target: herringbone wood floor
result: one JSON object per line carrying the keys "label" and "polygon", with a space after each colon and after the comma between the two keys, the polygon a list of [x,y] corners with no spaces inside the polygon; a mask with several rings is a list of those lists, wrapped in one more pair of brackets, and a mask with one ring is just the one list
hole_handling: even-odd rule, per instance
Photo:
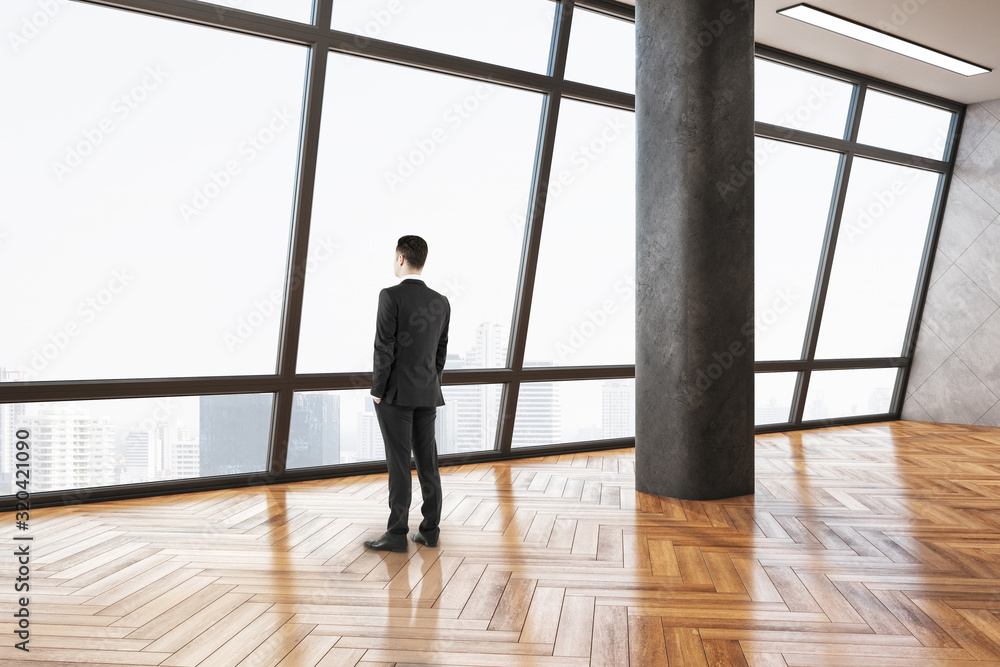
{"label": "herringbone wood floor", "polygon": [[[445,516],[440,547],[395,554],[365,552],[361,540],[381,534],[386,514],[386,477],[375,475],[33,511],[30,654],[15,650],[9,629],[0,651],[2,665],[280,665],[560,665],[1000,665],[1000,429],[896,422],[757,437],[757,495],[713,502],[686,502],[635,493],[632,449],[444,468]],[[13,586],[13,557],[2,558],[3,587]]]}

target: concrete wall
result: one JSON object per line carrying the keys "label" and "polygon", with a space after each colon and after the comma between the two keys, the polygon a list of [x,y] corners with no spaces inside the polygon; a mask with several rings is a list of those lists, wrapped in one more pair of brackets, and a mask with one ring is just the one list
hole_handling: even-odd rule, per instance
{"label": "concrete wall", "polygon": [[969,106],[966,116],[925,307],[920,326],[901,419],[1000,427],[1000,99]]}

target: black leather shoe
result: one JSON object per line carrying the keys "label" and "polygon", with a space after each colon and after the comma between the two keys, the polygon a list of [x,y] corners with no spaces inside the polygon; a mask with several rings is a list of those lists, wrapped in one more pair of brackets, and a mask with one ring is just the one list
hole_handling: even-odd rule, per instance
{"label": "black leather shoe", "polygon": [[428,539],[425,535],[419,532],[414,532],[411,536],[411,540],[415,543],[427,546],[432,548],[437,547],[438,543],[437,539],[432,540]]}
{"label": "black leather shoe", "polygon": [[401,541],[388,533],[375,540],[369,540],[364,542],[364,546],[368,549],[373,550],[379,550],[397,552],[407,552],[408,550],[405,538]]}

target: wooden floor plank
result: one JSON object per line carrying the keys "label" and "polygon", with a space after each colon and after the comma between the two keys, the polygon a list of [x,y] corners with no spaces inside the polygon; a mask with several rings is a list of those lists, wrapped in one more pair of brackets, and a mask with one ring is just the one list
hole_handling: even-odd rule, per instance
{"label": "wooden floor plank", "polygon": [[474,620],[491,620],[506,588],[511,572],[502,570],[493,570],[488,568],[477,583],[462,611],[460,618]]}
{"label": "wooden floor plank", "polygon": [[662,623],[660,617],[650,616],[628,616],[628,632],[629,664],[647,667],[668,667],[668,659]]}
{"label": "wooden floor plank", "polygon": [[[335,636],[324,636],[308,635],[292,648],[277,665],[277,667],[317,667],[341,637]],[[353,664],[357,664],[363,654],[363,651],[354,651],[358,654]],[[337,664],[345,664],[347,661],[342,661]]]}
{"label": "wooden floor plank", "polygon": [[871,592],[862,582],[855,582],[837,581],[836,586],[872,628],[875,633],[882,634],[893,634],[908,635],[909,633],[906,629],[897,619]]}
{"label": "wooden floor plank", "polygon": [[486,567],[485,564],[462,563],[442,591],[438,599],[433,606],[445,609],[463,609],[476,587]]}
{"label": "wooden floor plank", "polygon": [[606,606],[602,605],[595,608],[591,650],[591,658],[590,665],[594,667],[615,667],[629,663],[628,631],[628,617],[626,608],[619,606]]}
{"label": "wooden floor plank", "polygon": [[734,640],[712,639],[706,639],[703,637],[705,652],[708,664],[714,667],[749,667],[739,642]]}
{"label": "wooden floor plank", "polygon": [[673,627],[664,625],[665,644],[670,665],[683,665],[693,667],[708,667],[708,662],[703,643],[698,630],[694,628]]}
{"label": "wooden floor plank", "polygon": [[546,644],[555,644],[565,589],[549,587],[536,587],[521,632],[520,641],[531,643]]}
{"label": "wooden floor plank", "polygon": [[536,585],[536,579],[509,578],[490,621],[488,630],[521,632]]}
{"label": "wooden floor plank", "polygon": [[[176,647],[174,653],[162,664],[169,665],[186,666],[195,665],[199,663],[264,613],[271,606],[263,603],[252,603],[248,602],[240,605],[211,625],[189,624],[187,629],[183,623],[176,630],[190,630],[191,635],[195,635],[190,639],[182,633],[175,637],[173,630],[151,646],[159,645]],[[173,642],[177,639],[185,640],[182,647]]]}
{"label": "wooden floor plank", "polygon": [[876,590],[872,592],[879,600],[913,636],[925,646],[932,646],[956,648],[960,646],[950,634],[945,631],[915,604],[902,591],[894,590]]}
{"label": "wooden floor plank", "polygon": [[[393,667],[393,663],[381,663],[366,661],[362,661],[368,651],[361,649],[355,649],[341,648],[333,647],[316,665],[316,667],[353,667],[356,665],[367,665],[370,667]],[[296,667],[294,664],[287,667]]]}
{"label": "wooden floor plank", "polygon": [[679,568],[684,583],[695,585],[714,586],[713,580],[700,548],[696,546],[676,546],[674,550],[676,555]]}
{"label": "wooden floor plank", "polygon": [[595,597],[565,596],[562,606],[553,655],[560,656],[590,657],[593,636],[595,605]]}
{"label": "wooden floor plank", "polygon": [[314,626],[302,624],[285,623],[276,628],[269,636],[238,663],[236,667],[273,667],[281,662],[289,652],[308,636]]}
{"label": "wooden floor plank", "polygon": [[[174,665],[296,667],[442,665],[638,666],[707,665],[774,667],[801,665],[1000,665],[1000,517],[1000,429],[902,421],[757,436],[756,495],[710,501],[677,500],[634,491],[634,451],[625,449],[442,468],[445,497],[440,547],[410,546],[407,553],[369,552],[360,542],[384,531],[385,475],[359,476],[33,510],[31,653],[0,646],[0,667]],[[0,562],[0,572],[14,573],[10,559]],[[414,512],[421,499],[414,487]]]}
{"label": "wooden floor plank", "polygon": [[681,577],[680,566],[674,548],[673,542],[669,540],[655,539],[650,539],[648,542],[649,554],[653,576],[672,577]]}
{"label": "wooden floor plank", "polygon": [[915,599],[915,604],[967,651],[970,655],[979,660],[1000,660],[1000,647],[994,639],[998,638],[989,636],[989,631],[984,633],[976,623],[970,622],[969,618],[957,611],[950,605],[939,600],[931,600]]}

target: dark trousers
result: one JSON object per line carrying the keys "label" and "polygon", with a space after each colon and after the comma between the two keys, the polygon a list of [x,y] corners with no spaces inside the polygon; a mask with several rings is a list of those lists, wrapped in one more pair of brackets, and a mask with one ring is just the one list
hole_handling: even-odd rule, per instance
{"label": "dark trousers", "polygon": [[376,405],[376,413],[385,445],[386,460],[388,465],[389,499],[390,513],[386,530],[392,534],[406,536],[408,529],[408,517],[412,496],[412,482],[410,468],[410,458],[412,449],[422,495],[422,509],[423,519],[418,530],[433,541],[438,538],[442,504],[442,492],[438,464],[435,434],[436,407],[413,407],[390,405],[382,401]]}

